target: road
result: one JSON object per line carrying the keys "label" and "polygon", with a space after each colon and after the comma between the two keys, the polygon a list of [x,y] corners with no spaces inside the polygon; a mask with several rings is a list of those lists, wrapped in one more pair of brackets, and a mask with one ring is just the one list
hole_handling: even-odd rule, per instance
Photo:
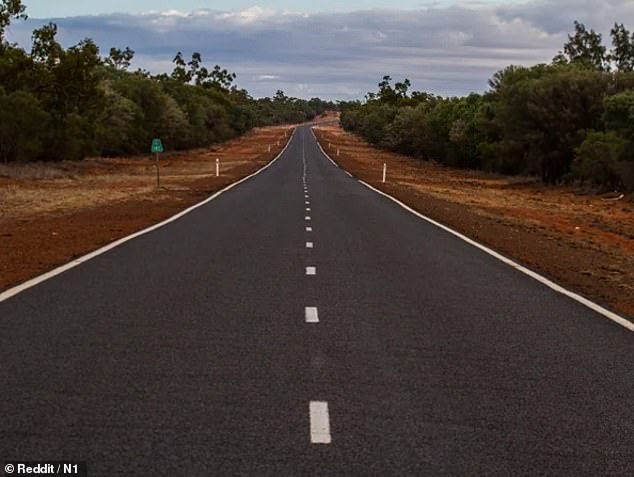
{"label": "road", "polygon": [[410,213],[358,183],[322,155],[309,128],[298,128],[283,156],[268,169],[180,219],[114,249],[0,303],[0,460],[87,460],[90,476],[141,475],[216,476],[548,475],[557,476],[634,476],[634,334]]}

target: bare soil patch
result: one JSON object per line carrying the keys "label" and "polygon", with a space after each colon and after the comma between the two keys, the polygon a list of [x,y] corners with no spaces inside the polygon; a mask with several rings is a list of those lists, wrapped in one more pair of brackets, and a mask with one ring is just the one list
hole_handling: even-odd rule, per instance
{"label": "bare soil patch", "polygon": [[[0,291],[15,285],[118,239],[165,219],[198,202],[231,183],[255,171],[273,159],[288,141],[292,127],[259,128],[240,138],[209,149],[163,154],[161,160],[161,189],[156,189],[154,159],[150,156],[111,159],[99,158],[53,164],[0,165]],[[216,158],[220,159],[221,168],[220,178],[215,175]]]}
{"label": "bare soil patch", "polygon": [[[612,197],[581,193],[577,189],[545,186],[530,178],[510,177],[446,168],[412,158],[376,149],[334,124],[315,128],[319,141],[335,160],[357,177],[394,196],[428,216],[457,230],[519,261],[549,277],[630,317],[634,317],[634,202],[630,196],[616,201]],[[381,183],[383,163],[388,167],[387,184]]]}

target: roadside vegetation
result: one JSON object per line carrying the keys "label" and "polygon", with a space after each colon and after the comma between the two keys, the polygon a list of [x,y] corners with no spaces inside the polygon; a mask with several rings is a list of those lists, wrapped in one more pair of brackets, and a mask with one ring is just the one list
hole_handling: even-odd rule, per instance
{"label": "roadside vegetation", "polygon": [[341,122],[345,129],[360,135],[369,142],[386,149],[448,166],[496,172],[509,175],[535,175],[548,184],[579,184],[601,190],[634,191],[634,36],[621,24],[616,24],[611,32],[612,50],[607,49],[600,34],[575,21],[575,31],[552,62],[531,67],[510,66],[495,74],[489,83],[491,89],[483,94],[446,98],[423,92],[410,92],[411,83],[407,79],[393,84],[391,76],[385,76],[379,84],[378,93],[368,93],[365,101],[344,104]]}
{"label": "roadside vegetation", "polygon": [[153,137],[160,137],[169,150],[181,150],[205,147],[239,136],[254,127],[306,121],[336,106],[316,98],[307,101],[288,97],[280,90],[273,98],[255,99],[234,84],[236,75],[217,65],[212,68],[206,67],[200,54],[195,52],[188,59],[180,51],[174,56],[172,74],[153,75],[144,70],[130,71],[135,52],[129,48],[111,48],[107,56],[103,56],[98,46],[88,38],[66,49],[57,40],[57,26],[51,23],[33,32],[31,52],[6,41],[5,32],[11,21],[26,19],[26,9],[21,0],[0,0],[0,163],[76,160],[92,156],[116,156],[146,153]]}

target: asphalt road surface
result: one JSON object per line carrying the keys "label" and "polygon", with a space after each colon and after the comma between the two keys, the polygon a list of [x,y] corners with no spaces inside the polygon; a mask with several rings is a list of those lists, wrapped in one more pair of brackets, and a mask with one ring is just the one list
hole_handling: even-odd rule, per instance
{"label": "asphalt road surface", "polygon": [[427,223],[358,183],[321,154],[309,127],[297,130],[285,154],[265,171],[177,221],[127,243],[0,303],[0,460],[86,460],[90,476],[427,476],[462,475],[634,476],[634,334],[522,274],[451,235]]}

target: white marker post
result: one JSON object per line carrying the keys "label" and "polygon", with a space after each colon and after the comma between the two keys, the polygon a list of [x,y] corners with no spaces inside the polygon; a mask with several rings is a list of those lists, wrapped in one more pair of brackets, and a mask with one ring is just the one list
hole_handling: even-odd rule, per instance
{"label": "white marker post", "polygon": [[383,168],[383,173],[382,182],[385,183],[386,183],[386,181],[387,165],[385,162]]}
{"label": "white marker post", "polygon": [[269,145],[268,147],[268,151],[270,154],[271,150],[271,145]]}
{"label": "white marker post", "polygon": [[220,167],[220,162],[218,157],[216,160],[216,177],[219,177]]}
{"label": "white marker post", "polygon": [[337,157],[341,156],[340,155],[340,148],[338,148],[337,151]]}

